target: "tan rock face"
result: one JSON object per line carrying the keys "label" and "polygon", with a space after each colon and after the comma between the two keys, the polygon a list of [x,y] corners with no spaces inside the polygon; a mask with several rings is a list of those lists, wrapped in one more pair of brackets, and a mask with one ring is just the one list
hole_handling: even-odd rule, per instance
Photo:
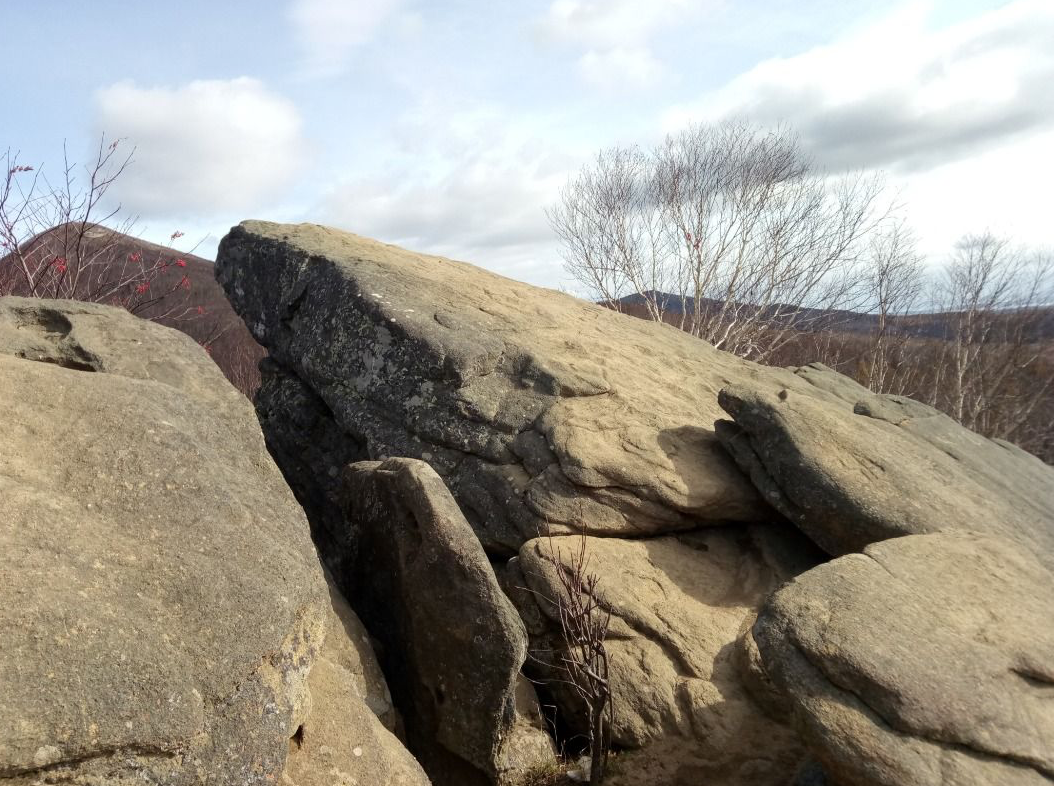
{"label": "tan rock face", "polygon": [[526,656],[527,636],[514,607],[502,591],[481,545],[439,476],[423,461],[397,458],[379,462],[356,462],[345,469],[346,551],[332,556],[342,567],[335,577],[348,587],[369,627],[382,642],[383,662],[398,707],[406,720],[408,742],[436,782],[458,786],[479,783],[515,784],[526,769],[555,760],[552,742],[540,725],[533,690],[518,674]]}
{"label": "tan rock face", "polygon": [[1008,540],[951,532],[890,539],[813,569],[778,591],[765,605],[753,630],[766,672],[788,700],[809,747],[835,782],[864,786],[1020,784],[1037,786],[1054,782],[1054,625],[1054,577],[1034,556]]}
{"label": "tan rock face", "polygon": [[365,628],[337,590],[330,587],[331,607],[328,617],[328,632],[318,660],[312,666],[308,679],[310,706],[291,737],[282,783],[289,786],[428,786],[429,781],[423,770],[395,734],[397,718],[384,678],[374,656]]}
{"label": "tan rock face", "polygon": [[[701,524],[764,519],[766,506],[719,445],[711,426],[720,413],[716,391],[736,381],[763,385],[796,384],[792,375],[753,366],[668,326],[631,319],[565,295],[515,282],[463,263],[418,254],[320,226],[244,222],[223,239],[216,272],[235,307],[274,358],[258,405],[287,473],[302,457],[295,434],[284,434],[282,424],[296,419],[300,386],[308,387],[337,430],[366,457],[407,456],[426,460],[442,475],[489,552],[511,555],[546,522],[562,532],[588,521],[592,532],[635,536],[694,528]],[[327,490],[326,474],[311,472],[303,485]]]}
{"label": "tan rock face", "polygon": [[251,406],[225,380],[203,351],[183,334],[135,318],[121,310],[77,303],[9,298],[0,300],[0,539],[0,781],[31,784],[44,776],[71,783],[270,784],[281,774],[294,719],[304,713],[309,672],[325,636],[328,599],[305,517],[266,451]]}
{"label": "tan rock face", "polygon": [[[397,590],[381,586],[369,604],[380,610],[399,604],[403,629],[389,639],[414,652],[414,680],[432,738],[491,778],[501,773],[500,739],[509,730],[522,633],[496,598],[487,560],[511,560],[499,570],[536,654],[562,647],[549,598],[559,590],[542,532],[563,543],[571,533],[585,530],[613,624],[609,647],[616,706],[615,741],[638,749],[646,770],[665,784],[785,784],[804,755],[790,720],[804,728],[813,754],[838,782],[859,784],[1049,782],[1044,709],[1050,668],[1019,631],[1049,627],[1050,609],[1014,600],[1035,591],[1032,565],[1015,579],[988,547],[962,550],[948,531],[993,533],[1022,545],[1050,569],[1054,545],[1054,470],[1011,446],[979,437],[918,402],[873,394],[819,365],[792,371],[753,366],[670,327],[628,318],[555,292],[519,284],[463,263],[414,253],[323,227],[245,222],[222,242],[216,272],[236,309],[271,354],[257,406],[270,448],[310,511],[327,559],[339,576],[412,579]],[[779,584],[821,561],[788,527],[770,526],[776,508],[828,554],[850,554],[903,535],[937,532],[964,567],[932,548],[917,560],[900,553],[892,581],[870,569],[859,575],[855,556],[815,569],[777,596],[750,635],[754,615]],[[448,529],[410,485],[380,481],[382,464],[365,465],[349,510],[340,511],[344,464],[395,456],[425,461],[449,488],[461,525]],[[483,676],[465,658],[474,631],[495,641]],[[566,722],[582,730],[581,706],[555,682],[549,688]],[[372,549],[379,561],[362,563],[357,526],[389,538]],[[982,591],[990,595],[976,620],[964,604]],[[968,690],[979,684],[993,714],[986,716]],[[540,655],[539,676],[553,678],[553,660]],[[893,660],[882,653],[886,633],[896,638]]]}
{"label": "tan rock face", "polygon": [[[736,654],[736,641],[766,596],[786,578],[815,563],[816,551],[789,527],[760,526],[715,528],[681,536],[639,540],[587,538],[588,570],[600,577],[598,600],[612,615],[608,647],[614,706],[613,742],[621,747],[647,747],[639,757],[667,756],[675,749],[680,777],[670,773],[671,783],[692,783],[690,776],[716,784],[785,784],[803,753],[793,731],[768,716],[746,690]],[[577,535],[530,541],[525,544],[506,581],[531,630],[537,675],[555,697],[566,719],[584,731],[583,714],[573,691],[558,681],[565,677],[550,664],[563,648],[555,607],[548,601],[562,594],[555,565],[568,566],[571,552],[580,545]]]}
{"label": "tan rock face", "polygon": [[877,395],[820,365],[798,369],[796,376],[811,384],[776,392],[760,386],[733,385],[720,392],[720,402],[735,422],[719,423],[718,433],[767,499],[829,553],[839,554],[862,550],[870,543],[897,536],[945,531],[971,531],[1003,536],[1024,544],[1054,566],[1054,468],[1008,443],[990,440],[966,429],[934,409],[904,397]]}

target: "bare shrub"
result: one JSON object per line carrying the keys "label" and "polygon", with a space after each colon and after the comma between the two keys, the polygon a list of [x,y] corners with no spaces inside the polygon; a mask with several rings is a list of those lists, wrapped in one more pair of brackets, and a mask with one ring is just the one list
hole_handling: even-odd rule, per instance
{"label": "bare shrub", "polygon": [[[108,144],[102,139],[93,159],[84,168],[70,162],[65,152],[60,178],[53,182],[38,168],[18,163],[18,156],[8,151],[4,158],[4,176],[0,189],[0,294],[19,294],[30,297],[71,299],[122,306],[130,311],[156,319],[192,319],[199,316],[189,294],[189,279],[182,275],[163,276],[171,265],[179,266],[179,260],[171,260],[161,247],[127,253],[123,242],[135,221],[120,218],[120,207],[104,208],[107,193],[129,164],[132,156],[119,153],[119,140]],[[173,232],[170,242],[182,236],[181,232]]]}
{"label": "bare shrub", "polygon": [[609,679],[609,665],[606,644],[612,614],[600,605],[598,598],[600,577],[589,568],[588,540],[584,534],[577,537],[577,544],[565,553],[557,544],[557,540],[572,540],[568,537],[554,538],[550,533],[547,537],[548,553],[545,557],[553,567],[558,581],[557,596],[539,598],[554,611],[561,631],[562,645],[556,652],[548,653],[552,660],[534,657],[547,668],[554,668],[558,676],[550,680],[569,686],[582,702],[585,709],[589,750],[589,782],[592,786],[601,783],[607,765],[614,710]]}
{"label": "bare shrub", "polygon": [[[39,167],[20,163],[18,155],[9,151],[3,156],[4,171],[0,174],[0,295],[81,300],[124,308],[135,315],[184,331],[207,350],[234,386],[251,398],[260,383],[257,361],[265,354],[233,311],[213,277],[212,263],[171,247],[141,241],[133,236],[135,218],[124,216],[119,205],[114,207],[107,194],[132,161],[132,153],[123,153],[120,141],[101,141],[88,165],[78,167],[64,154],[62,168],[56,179],[49,179]],[[179,231],[170,234],[170,245],[183,236]]]}

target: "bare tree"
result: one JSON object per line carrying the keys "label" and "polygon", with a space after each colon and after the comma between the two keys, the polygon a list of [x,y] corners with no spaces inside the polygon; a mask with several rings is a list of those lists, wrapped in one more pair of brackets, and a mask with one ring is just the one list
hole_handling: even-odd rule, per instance
{"label": "bare tree", "polygon": [[907,323],[908,316],[920,306],[924,288],[923,257],[918,251],[917,239],[903,221],[896,221],[871,237],[863,271],[863,285],[870,312],[876,316],[876,324],[869,337],[869,343],[856,376],[860,382],[876,392],[912,395],[920,383],[920,366],[913,354],[917,354]]}
{"label": "bare tree", "polygon": [[[71,162],[64,150],[63,168],[56,182],[49,179],[40,168],[19,163],[17,154],[6,151],[0,190],[0,294],[18,294],[31,297],[63,298],[117,305],[155,320],[195,319],[199,311],[190,301],[187,276],[162,276],[170,266],[180,266],[181,260],[170,260],[164,248],[126,250],[126,240],[134,225],[134,218],[122,218],[120,205],[108,207],[107,193],[131,162],[132,153],[121,154],[119,139],[108,143],[103,137],[91,161],[82,167]],[[169,240],[175,241],[183,233],[175,232]]]}
{"label": "bare tree", "polygon": [[1019,441],[1035,409],[1054,394],[1054,372],[1049,361],[1049,339],[1043,340],[1044,326],[1050,327],[1054,302],[1054,258],[1049,254],[1027,253],[1013,247],[1008,241],[987,233],[963,237],[937,283],[935,295],[946,331],[930,382],[928,400],[964,425],[986,435]]}
{"label": "bare tree", "polygon": [[816,170],[793,136],[783,130],[766,132],[738,122],[720,125],[697,125],[669,138],[649,155],[630,147],[605,151],[564,188],[559,202],[547,215],[562,244],[567,270],[599,300],[615,305],[627,294],[646,305],[650,318],[661,321],[676,304],[681,327],[720,348],[762,361],[816,319],[831,320],[831,311],[856,306],[858,266],[863,238],[889,214],[880,204],[881,182],[858,174],[833,179]]}
{"label": "bare tree", "polygon": [[551,224],[563,242],[564,259],[568,271],[600,300],[614,309],[621,309],[621,298],[627,294],[651,295],[643,299],[651,319],[662,321],[667,298],[661,296],[675,284],[668,263],[668,249],[661,223],[662,216],[655,192],[651,159],[636,146],[603,151],[597,155],[594,166],[585,169],[563,189],[561,205],[548,212]]}

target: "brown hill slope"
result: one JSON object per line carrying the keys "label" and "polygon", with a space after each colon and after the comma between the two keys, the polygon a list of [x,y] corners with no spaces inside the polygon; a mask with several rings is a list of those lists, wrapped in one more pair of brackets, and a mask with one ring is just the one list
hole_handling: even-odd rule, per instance
{"label": "brown hill slope", "polygon": [[[0,294],[53,297],[121,305],[138,316],[181,330],[205,348],[233,385],[250,397],[259,385],[258,361],[265,354],[231,307],[213,275],[212,261],[102,227],[66,224],[37,235],[18,250],[0,258]],[[22,266],[33,274],[36,286],[31,288]]]}

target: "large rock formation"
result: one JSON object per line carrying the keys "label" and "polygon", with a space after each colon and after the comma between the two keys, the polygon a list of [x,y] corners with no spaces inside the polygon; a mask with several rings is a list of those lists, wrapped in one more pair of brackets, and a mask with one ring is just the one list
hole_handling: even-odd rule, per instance
{"label": "large rock formation", "polygon": [[[269,457],[250,406],[190,338],[115,309],[81,303],[0,298],[0,632],[0,782],[15,784],[58,782],[74,784],[266,784],[281,779],[291,738],[310,720],[313,669],[327,636],[330,600],[303,513]],[[386,751],[372,756],[414,769],[410,757],[389,738]],[[421,775],[405,782],[425,784]]]}
{"label": "large rock formation", "polygon": [[425,462],[409,459],[389,459],[384,462],[363,462],[350,465],[345,472],[346,533],[340,550],[332,555],[338,580],[347,586],[367,624],[381,643],[385,668],[406,721],[409,743],[438,782],[468,786],[474,783],[512,783],[531,767],[552,762],[556,756],[550,739],[540,725],[533,689],[518,676],[526,656],[527,636],[515,609],[503,593],[481,545],[440,478]]}
{"label": "large rock formation", "polygon": [[[670,563],[627,574],[610,592],[631,616],[614,648],[623,698],[617,741],[637,746],[675,739],[688,742],[690,754],[677,756],[681,780],[704,772],[737,783],[786,775],[799,750],[787,728],[767,719],[740,683],[733,656],[737,636],[768,591],[794,571],[766,563],[751,535],[724,529],[728,522],[772,519],[773,513],[723,449],[712,428],[719,389],[738,382],[773,389],[809,386],[791,373],[762,369],[671,328],[626,317],[562,294],[511,281],[465,264],[421,255],[322,227],[245,222],[222,241],[216,272],[237,310],[270,353],[256,405],[273,454],[309,511],[326,561],[390,656],[381,656],[399,705],[406,710],[412,747],[435,775],[454,766],[428,752],[431,739],[490,777],[502,777],[495,741],[506,734],[509,689],[523,660],[523,633],[495,599],[482,549],[464,567],[472,534],[452,526],[461,510],[492,559],[513,556],[542,532],[590,531],[613,566],[647,548],[670,557]],[[415,457],[433,466],[456,498],[434,509],[441,489],[404,465],[364,465],[349,474],[350,486],[342,489],[341,467],[351,460]],[[697,537],[698,548],[670,539],[633,544],[609,536],[642,537],[700,527],[717,527],[712,561],[706,536]],[[457,616],[476,620],[485,641],[497,637],[486,658],[477,659]],[[672,603],[648,612],[658,587],[688,604],[678,617]],[[434,562],[413,563],[422,536]],[[780,738],[778,750],[759,754],[760,740]],[[701,572],[682,593],[676,583],[694,570]],[[553,635],[551,620],[546,632],[531,631],[534,645]],[[668,628],[647,628],[657,615],[669,617]],[[477,696],[464,693],[465,682],[482,686]]]}
{"label": "large rock formation", "polygon": [[753,629],[765,669],[789,701],[807,743],[835,782],[860,786],[917,786],[1049,785],[1054,776],[1054,575],[1030,554],[1009,541],[963,533],[942,533],[890,539],[813,569],[776,593],[767,603]]}
{"label": "large rock formation", "polygon": [[673,328],[627,318],[563,294],[524,285],[459,262],[417,254],[321,226],[244,222],[222,240],[216,274],[235,307],[272,357],[257,404],[268,427],[268,441],[303,498],[334,497],[336,481],[324,466],[296,481],[297,467],[304,467],[303,442],[289,430],[309,398],[313,423],[325,422],[342,455],[376,459],[402,455],[427,460],[443,477],[489,552],[511,556],[547,522],[558,532],[586,526],[594,533],[639,536],[725,522],[765,519],[767,508],[721,447],[713,431],[719,388],[738,382],[767,386],[799,384],[792,375],[763,370]]}
{"label": "large rock formation", "polygon": [[719,401],[735,422],[718,422],[718,433],[768,501],[828,552],[837,555],[861,550],[871,543],[896,536],[951,530],[997,534],[1021,542],[1054,566],[1054,468],[1009,443],[990,440],[968,430],[935,409],[903,397],[876,395],[841,375],[819,365],[799,369],[796,376],[810,383],[808,387],[774,390],[768,386],[736,384],[721,391]]}
{"label": "large rock formation", "polygon": [[[735,358],[668,326],[645,322],[449,260],[423,256],[323,227],[245,222],[222,242],[216,274],[253,333],[270,351],[256,405],[272,453],[308,510],[325,559],[385,646],[384,662],[399,704],[450,755],[473,766],[466,776],[501,779],[524,634],[497,592],[483,548],[499,573],[525,624],[547,690],[569,731],[582,731],[581,706],[554,678],[561,637],[549,599],[559,592],[560,545],[574,532],[588,532],[588,552],[601,576],[600,603],[614,615],[609,646],[617,744],[644,747],[635,764],[664,784],[777,784],[796,781],[852,784],[1017,782],[1049,778],[1049,719],[1041,699],[1050,688],[1047,634],[1024,640],[1020,632],[1050,626],[1049,583],[1007,545],[962,534],[967,529],[998,536],[1054,562],[1054,470],[1009,445],[975,436],[928,407],[899,397],[877,396],[823,367],[772,370]],[[363,464],[343,476],[348,461],[412,457],[429,463],[454,494],[443,503],[440,479],[404,462]],[[825,566],[780,513],[830,555],[868,550]],[[475,636],[494,641],[492,658],[469,664]],[[778,593],[750,634],[754,616],[768,594],[803,570],[796,583]],[[961,533],[920,536],[904,554],[899,535],[950,531]],[[896,554],[896,568],[875,572],[885,548]],[[964,693],[974,679],[987,705]],[[942,603],[952,610],[951,628],[941,626]],[[1009,696],[1028,709],[1015,717]],[[997,565],[1014,559],[1020,575]]]}
{"label": "large rock formation", "polygon": [[559,667],[565,648],[555,601],[567,595],[557,571],[569,571],[583,546],[587,572],[600,578],[597,594],[600,607],[612,615],[607,647],[614,708],[612,739],[617,746],[633,748],[660,743],[648,756],[665,760],[667,782],[784,786],[804,754],[794,731],[764,713],[744,687],[735,642],[768,594],[785,580],[815,564],[820,553],[788,526],[715,527],[686,535],[637,540],[569,536],[530,540],[509,566],[506,583],[532,633],[533,672],[552,694],[563,713],[563,721],[584,734],[588,728],[575,690],[567,684],[568,675]]}

